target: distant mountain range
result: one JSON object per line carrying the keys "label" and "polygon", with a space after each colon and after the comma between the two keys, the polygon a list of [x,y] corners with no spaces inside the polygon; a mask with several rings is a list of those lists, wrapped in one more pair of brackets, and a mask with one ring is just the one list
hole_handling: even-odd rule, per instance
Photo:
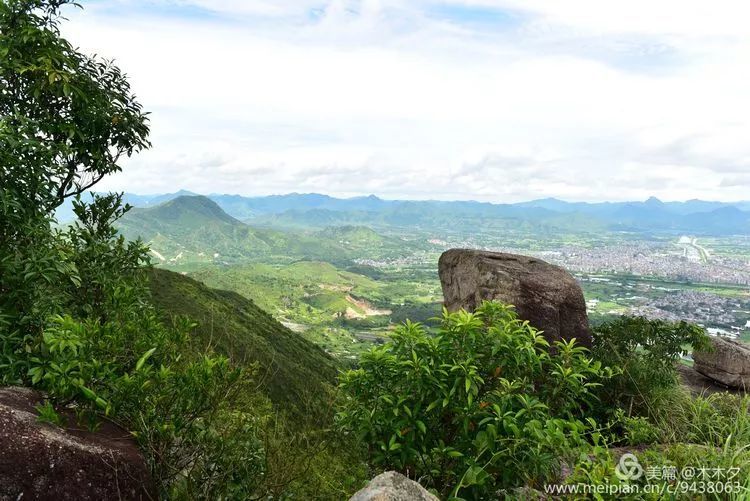
{"label": "distant mountain range", "polygon": [[[587,232],[614,231],[686,233],[705,235],[750,234],[750,201],[731,203],[692,200],[681,202],[663,202],[653,197],[643,202],[605,202],[601,203],[569,202],[551,198],[511,204],[495,204],[471,201],[405,201],[385,200],[372,196],[341,199],[319,194],[294,194],[257,197],[213,194],[206,197],[234,221],[243,221],[257,227],[297,229],[320,229],[331,226],[352,225],[386,229],[390,227],[425,229],[441,229],[472,225],[497,229],[529,225],[547,231]],[[125,194],[125,201],[138,208],[153,208],[180,197],[196,195],[185,190],[170,194],[150,195]],[[202,216],[184,214],[186,227],[198,228]],[[58,219],[62,222],[72,219],[72,211],[68,204],[58,210]],[[235,224],[220,216],[224,226]],[[169,219],[169,210],[177,210],[167,208],[162,215]],[[187,219],[197,217],[192,224]]]}
{"label": "distant mountain range", "polygon": [[253,227],[229,215],[214,200],[198,195],[181,195],[153,206],[132,208],[118,223],[118,229],[128,239],[140,238],[149,244],[155,261],[172,265],[189,263],[212,262],[232,263],[260,258],[284,262],[296,259],[342,261],[360,257],[376,257],[383,251],[391,255],[404,252],[410,246],[401,239],[380,235],[369,228],[358,226],[342,226],[304,231],[287,230],[283,231]]}

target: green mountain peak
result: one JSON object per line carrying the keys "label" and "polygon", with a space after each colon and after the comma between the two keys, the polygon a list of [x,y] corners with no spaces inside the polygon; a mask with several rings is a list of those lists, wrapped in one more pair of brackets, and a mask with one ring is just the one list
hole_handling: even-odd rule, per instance
{"label": "green mountain peak", "polygon": [[183,195],[146,210],[155,218],[161,218],[166,220],[179,221],[189,216],[192,221],[204,223],[208,220],[209,222],[222,223],[234,225],[242,225],[244,224],[230,216],[220,208],[218,204],[206,197],[201,195]]}

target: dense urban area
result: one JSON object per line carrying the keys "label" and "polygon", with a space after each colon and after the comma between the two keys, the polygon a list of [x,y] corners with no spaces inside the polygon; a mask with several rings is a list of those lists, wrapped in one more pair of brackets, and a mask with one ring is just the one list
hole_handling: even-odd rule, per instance
{"label": "dense urban area", "polygon": [[[750,258],[748,254],[748,239],[741,237],[711,238],[705,243],[699,238],[683,235],[678,237],[649,240],[625,239],[619,243],[588,242],[584,245],[563,245],[558,248],[536,249],[503,246],[483,238],[447,239],[436,237],[427,238],[428,243],[440,248],[463,247],[532,255],[563,267],[571,272],[582,284],[587,300],[587,307],[592,316],[635,315],[654,319],[685,320],[705,326],[710,334],[736,338],[750,338]],[[428,267],[434,267],[435,254],[427,250],[390,260],[358,259],[357,264],[388,270]]]}

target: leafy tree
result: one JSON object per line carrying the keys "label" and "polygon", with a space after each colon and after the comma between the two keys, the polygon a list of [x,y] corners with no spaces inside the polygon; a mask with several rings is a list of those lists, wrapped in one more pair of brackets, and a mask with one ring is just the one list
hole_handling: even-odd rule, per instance
{"label": "leafy tree", "polygon": [[477,499],[492,495],[498,488],[539,484],[554,474],[566,454],[585,442],[584,436],[596,431],[596,424],[589,416],[597,404],[595,390],[612,373],[598,362],[592,360],[585,349],[571,343],[559,342],[554,356],[543,336],[526,322],[520,321],[511,307],[486,301],[475,313],[444,311],[441,327],[435,335],[429,335],[421,325],[408,322],[393,332],[390,343],[362,355],[359,369],[342,374],[341,387],[345,395],[338,421],[345,431],[357,434],[369,447],[371,459],[378,465],[401,470],[445,496]]}
{"label": "leafy tree", "polygon": [[649,413],[658,400],[658,392],[676,386],[678,380],[675,366],[681,356],[685,355],[696,349],[708,349],[710,345],[708,337],[703,328],[683,321],[675,323],[661,320],[651,320],[641,317],[620,317],[595,328],[592,352],[595,358],[605,364],[621,368],[619,372],[601,392],[602,400],[606,402],[611,410],[620,407],[624,408],[628,415]]}
{"label": "leafy tree", "polygon": [[39,209],[48,212],[60,204],[65,198],[81,194],[92,187],[106,175],[120,171],[119,160],[147,147],[149,130],[146,115],[132,94],[126,77],[112,62],[86,56],[69,44],[59,33],[60,8],[73,2],[69,0],[6,0],[0,4],[0,107],[2,148],[8,161],[3,163],[3,182],[25,201],[34,201]]}
{"label": "leafy tree", "polygon": [[60,407],[74,402],[79,422],[95,428],[102,415],[131,432],[137,439],[153,477],[163,496],[170,499],[246,499],[258,492],[264,477],[264,450],[258,434],[270,406],[254,389],[253,370],[233,367],[228,359],[207,354],[191,343],[192,325],[184,320],[171,328],[164,327],[151,307],[119,304],[118,309],[108,313],[109,321],[103,322],[99,319],[78,320],[66,315],[51,318],[38,345],[34,346],[30,355],[28,374],[32,385],[44,391]]}
{"label": "leafy tree", "polygon": [[102,323],[106,322],[108,311],[117,310],[121,305],[133,301],[132,297],[125,295],[125,290],[134,289],[142,295],[145,285],[145,267],[149,263],[148,250],[139,240],[128,241],[114,229],[114,223],[130,209],[130,205],[122,205],[122,194],[109,194],[107,195],[94,195],[90,203],[82,203],[79,196],[73,203],[73,209],[78,219],[64,234],[66,243],[70,246],[73,265],[77,271],[78,279],[76,283],[71,283],[67,295],[70,299],[70,307],[74,315],[98,319]]}
{"label": "leafy tree", "polygon": [[[112,226],[128,209],[117,194],[96,197],[84,204],[79,196],[107,175],[120,170],[119,160],[147,147],[148,123],[123,74],[112,63],[85,56],[59,36],[60,9],[71,0],[1,0],[0,5],[0,383],[28,384],[45,391],[52,402],[39,411],[48,422],[63,424],[52,404],[74,408],[80,421],[94,428],[103,415],[134,433],[164,498],[245,499],[257,494],[264,477],[263,445],[256,433],[269,407],[254,389],[253,370],[234,367],[228,360],[192,343],[192,324],[182,321],[168,328],[149,304],[143,276],[147,252],[140,242],[126,242]],[[53,210],[71,196],[78,221],[66,230],[54,228]]]}
{"label": "leafy tree", "polygon": [[147,117],[131,92],[126,78],[114,64],[82,54],[59,35],[60,7],[72,4],[71,0],[5,0],[0,3],[0,326],[6,326],[14,339],[3,338],[3,351],[28,344],[28,336],[38,335],[47,316],[59,312],[60,294],[52,285],[76,280],[75,272],[55,231],[50,230],[53,210],[66,198],[78,195],[92,187],[106,175],[120,170],[119,160],[149,146]]}

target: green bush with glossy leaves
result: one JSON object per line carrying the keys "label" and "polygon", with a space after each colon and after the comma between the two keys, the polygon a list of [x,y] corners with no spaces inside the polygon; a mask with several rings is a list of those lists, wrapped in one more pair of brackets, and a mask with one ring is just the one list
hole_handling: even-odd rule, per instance
{"label": "green bush with glossy leaves", "polygon": [[611,376],[611,371],[590,358],[588,351],[572,342],[558,342],[554,355],[543,336],[526,322],[519,320],[512,307],[487,301],[473,313],[444,311],[440,328],[433,336],[418,324],[407,322],[392,333],[390,342],[363,355],[358,369],[343,373],[340,384],[344,396],[337,422],[344,431],[359,436],[368,447],[371,461],[380,469],[391,468],[403,472],[444,497],[474,499],[490,496],[499,489],[524,485],[540,485],[557,474],[564,459],[579,447],[586,445],[590,435],[599,433],[597,423],[589,416],[597,405],[596,389]]}

